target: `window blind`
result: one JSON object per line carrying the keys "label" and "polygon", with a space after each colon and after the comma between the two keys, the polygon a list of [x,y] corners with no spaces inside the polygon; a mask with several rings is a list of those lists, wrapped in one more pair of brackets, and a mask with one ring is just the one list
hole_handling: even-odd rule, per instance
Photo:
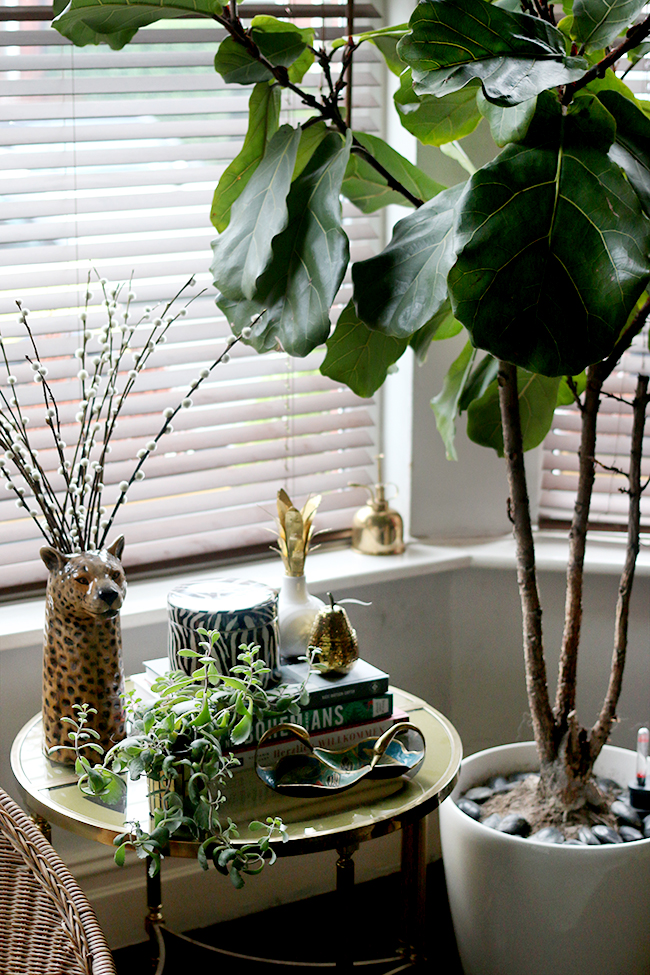
{"label": "window blind", "polygon": [[[628,502],[626,473],[629,469],[629,454],[632,425],[632,409],[623,400],[631,401],[634,395],[637,374],[650,371],[649,338],[647,328],[635,341],[634,345],[622,359],[619,368],[604,385],[604,392],[616,398],[603,397],[597,424],[597,466],[590,518],[592,524],[604,530],[624,530],[627,523]],[[559,407],[555,412],[553,426],[543,444],[543,466],[539,521],[540,527],[558,527],[571,521],[578,479],[579,457],[580,415],[577,406]],[[650,58],[643,58],[632,67],[626,60],[621,70],[630,69],[624,80],[638,99],[650,100]],[[642,477],[650,477],[650,430],[646,429],[643,451]],[[643,494],[641,502],[641,522],[643,531],[650,531],[650,496]]]}
{"label": "window blind", "polygon": [[[120,482],[131,473],[137,451],[160,430],[162,410],[178,402],[193,379],[223,351],[230,329],[215,304],[209,270],[214,232],[208,219],[212,193],[221,173],[241,147],[247,126],[249,89],[224,83],[211,64],[221,30],[200,19],[175,20],[145,27],[122,52],[102,46],[77,49],[50,27],[47,7],[0,7],[0,195],[0,325],[41,463],[58,464],[43,418],[42,390],[19,371],[30,346],[16,313],[16,298],[30,311],[29,320],[71,443],[76,439],[74,418],[79,397],[75,351],[79,344],[87,274],[113,282],[133,280],[133,319],[158,302],[165,302],[193,275],[196,281],[188,316],[177,320],[137,383],[114,439],[105,477],[105,501],[114,503]],[[311,494],[324,494],[316,525],[317,530],[345,530],[367,494],[347,484],[372,480],[375,453],[375,406],[318,374],[323,351],[293,360],[280,351],[261,356],[237,343],[227,364],[219,365],[192,398],[193,408],[179,413],[162,447],[146,461],[146,478],[129,490],[129,503],[119,512],[114,531],[126,534],[125,564],[131,568],[197,561],[248,547],[271,544],[276,491],[282,486],[299,505]],[[0,486],[0,588],[9,593],[45,578],[37,550],[42,539],[30,517],[16,507],[15,496]],[[371,50],[361,50],[355,65],[352,108],[354,128],[379,133],[382,67]],[[299,26],[315,26],[318,37],[338,36],[347,6],[303,4],[295,8],[245,5],[242,15],[297,13]],[[343,213],[354,261],[369,256],[381,247],[381,217],[366,217],[344,200]],[[309,116],[293,94],[284,104],[282,120],[296,125]],[[377,25],[377,13],[370,5],[355,5],[355,31]],[[101,287],[92,286],[88,324],[101,325]],[[313,68],[302,85],[317,95],[321,78]],[[338,308],[348,300],[351,288],[345,281]]]}
{"label": "window blind", "polygon": [[[590,518],[592,524],[608,530],[623,530],[627,524],[628,498],[626,493],[632,426],[632,409],[630,405],[635,393],[637,376],[650,370],[647,329],[621,359],[619,369],[612,374],[604,386],[597,426],[596,471]],[[578,480],[579,460],[578,454],[581,420],[578,406],[559,407],[555,412],[553,427],[544,441],[542,487],[540,503],[540,527],[549,527],[570,521],[573,511]],[[650,429],[646,428],[643,448],[642,479],[650,477]],[[642,524],[646,531],[650,529],[650,497],[645,493],[641,499]]]}

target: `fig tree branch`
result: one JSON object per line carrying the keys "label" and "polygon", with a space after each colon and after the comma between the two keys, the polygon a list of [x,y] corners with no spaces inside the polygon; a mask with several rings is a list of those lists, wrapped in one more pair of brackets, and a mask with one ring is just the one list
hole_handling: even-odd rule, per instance
{"label": "fig tree branch", "polygon": [[[351,67],[352,57],[355,48],[348,45],[344,57],[344,69],[338,82],[333,85],[330,72],[325,72],[330,94],[319,100],[291,81],[286,67],[273,65],[261,52],[238,18],[226,7],[221,15],[213,14],[213,19],[226,29],[235,42],[239,44],[276,79],[279,85],[292,91],[300,98],[302,102],[318,114],[322,120],[330,122],[345,136],[349,128],[339,109],[339,98],[344,85],[340,83],[344,76],[346,68]],[[417,209],[426,202],[412,193],[399,181],[353,136],[352,151],[362,156],[377,173],[384,178],[389,188],[399,193]]]}
{"label": "fig tree branch", "polygon": [[535,739],[542,764],[554,759],[554,721],[548,694],[542,635],[542,613],[536,574],[534,545],[526,480],[517,381],[517,371],[514,365],[500,361],[498,376],[499,397],[510,498],[510,511],[514,526],[517,556],[517,573],[523,620],[523,635],[526,679]]}
{"label": "fig tree branch", "polygon": [[616,710],[621,690],[628,638],[629,609],[636,562],[639,549],[641,484],[641,469],[644,430],[648,401],[648,376],[639,375],[633,406],[633,424],[630,453],[629,483],[628,487],[629,499],[628,526],[625,562],[619,585],[615,622],[614,646],[608,691],[599,716],[591,732],[589,741],[591,756],[595,760],[609,736],[616,717]]}
{"label": "fig tree branch", "polygon": [[567,105],[572,101],[574,94],[595,79],[603,77],[607,69],[612,66],[626,53],[639,45],[650,33],[650,14],[643,21],[630,27],[626,34],[626,39],[609,52],[604,58],[591,68],[578,80],[566,86],[565,92],[561,103]]}

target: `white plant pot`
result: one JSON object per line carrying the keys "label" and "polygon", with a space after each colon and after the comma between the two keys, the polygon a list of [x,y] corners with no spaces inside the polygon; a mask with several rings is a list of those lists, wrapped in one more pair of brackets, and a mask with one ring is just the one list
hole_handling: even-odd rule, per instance
{"label": "white plant pot", "polygon": [[[650,889],[650,839],[624,844],[582,847],[548,844],[504,834],[474,821],[456,807],[452,799],[493,775],[539,768],[534,743],[520,743],[486,750],[464,759],[457,789],[440,807],[442,852],[453,923],[465,975],[650,975],[650,916],[647,908]],[[624,749],[606,746],[596,765],[596,772],[625,786],[636,774],[636,754]]]}

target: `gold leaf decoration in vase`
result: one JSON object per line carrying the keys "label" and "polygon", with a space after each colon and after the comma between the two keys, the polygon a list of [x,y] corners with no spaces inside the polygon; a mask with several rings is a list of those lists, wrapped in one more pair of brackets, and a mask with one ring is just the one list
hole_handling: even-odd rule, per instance
{"label": "gold leaf decoration in vase", "polygon": [[313,520],[322,498],[318,495],[308,499],[300,511],[295,507],[284,489],[279,489],[277,496],[277,506],[278,516],[276,520],[278,528],[278,550],[281,555],[287,576],[298,577],[304,574],[305,559],[310,549],[313,529]]}

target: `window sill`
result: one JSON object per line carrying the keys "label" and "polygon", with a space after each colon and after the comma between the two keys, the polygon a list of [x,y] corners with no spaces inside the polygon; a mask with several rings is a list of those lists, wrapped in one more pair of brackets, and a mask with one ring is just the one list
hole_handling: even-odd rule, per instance
{"label": "window sill", "polygon": [[[348,548],[314,552],[309,556],[308,579],[311,590],[321,594],[331,589],[338,592],[354,586],[386,582],[467,568],[509,570],[515,568],[515,546],[511,535],[495,539],[468,542],[431,544],[411,542],[401,556],[367,556]],[[159,579],[132,583],[122,614],[122,630],[166,621],[167,616],[166,601],[168,592],[177,586],[212,578],[217,574],[228,578],[251,579],[277,588],[282,572],[278,557],[194,573],[189,572]],[[43,598],[10,603],[0,606],[0,651],[38,645],[42,636],[44,611]],[[623,535],[592,534],[586,560],[587,573],[614,574],[621,571],[624,558],[624,540]],[[567,560],[567,539],[560,533],[545,531],[536,534],[537,566],[539,571],[564,571]],[[637,564],[637,575],[650,577],[650,542],[642,544]]]}

